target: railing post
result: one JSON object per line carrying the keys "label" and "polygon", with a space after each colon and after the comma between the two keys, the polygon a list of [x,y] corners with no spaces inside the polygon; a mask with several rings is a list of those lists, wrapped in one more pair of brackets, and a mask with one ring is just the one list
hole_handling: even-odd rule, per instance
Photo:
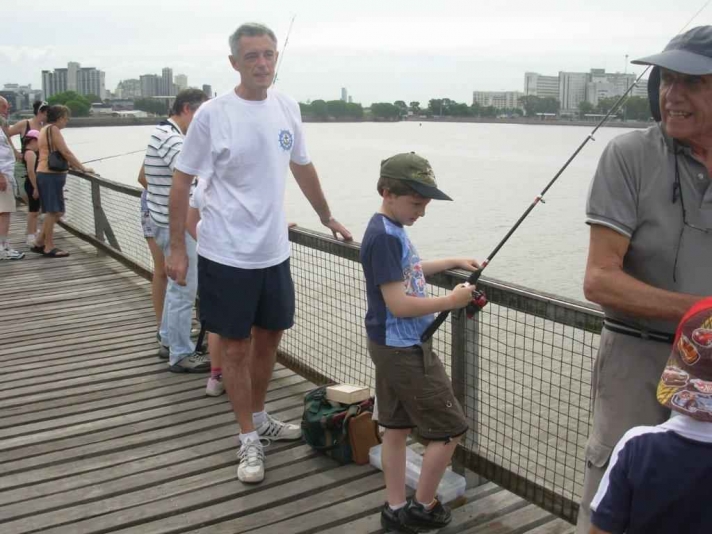
{"label": "railing post", "polygon": [[[466,315],[463,313],[454,312],[450,314],[451,322],[451,377],[454,393],[456,398],[465,410],[466,375],[465,362],[466,334]],[[453,470],[461,475],[465,475],[465,467],[456,454],[453,458]],[[466,434],[460,443],[464,448],[467,437]]]}
{"label": "railing post", "polygon": [[93,213],[94,217],[95,235],[96,239],[103,243],[106,241],[105,237],[108,238],[109,244],[112,247],[120,251],[121,249],[109,222],[102,207],[101,200],[101,186],[99,182],[93,181],[91,183]]}
{"label": "railing post", "polygon": [[[104,220],[104,216],[101,204],[101,195],[100,184],[95,181],[91,181],[92,206],[93,210],[94,226],[94,230],[95,238],[103,243],[105,241],[104,236],[104,230],[103,226]],[[96,250],[99,255],[103,255],[103,252],[99,249]]]}
{"label": "railing post", "polygon": [[[471,399],[476,403],[477,365],[479,346],[479,314],[470,320],[464,312],[451,314],[451,338],[452,354],[451,367],[453,388],[455,396],[460,403],[470,424],[470,428],[458,446],[465,450],[475,450],[477,441],[477,429],[478,415],[476,406],[467,406],[468,392],[468,384]],[[460,455],[456,453],[453,459],[453,470],[467,478],[468,487],[479,486],[487,481],[474,472],[467,472]]]}

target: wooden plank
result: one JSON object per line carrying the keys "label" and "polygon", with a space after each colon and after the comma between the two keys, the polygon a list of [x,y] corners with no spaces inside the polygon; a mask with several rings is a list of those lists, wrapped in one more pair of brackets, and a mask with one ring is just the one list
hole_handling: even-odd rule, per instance
{"label": "wooden plank", "polygon": [[575,531],[575,526],[562,519],[556,518],[540,526],[528,531],[529,534],[573,534]]}
{"label": "wooden plank", "polygon": [[[290,523],[302,525],[306,522],[312,524],[315,518],[322,516],[332,505],[347,506],[352,502],[363,506],[361,513],[374,506],[370,502],[375,500],[382,507],[384,486],[383,477],[379,471],[357,480],[328,489],[325,494],[317,495],[310,495],[304,498],[286,502],[277,506],[192,531],[192,534],[234,534],[246,532],[290,532],[289,527]],[[360,530],[353,530],[349,532],[361,534],[366,531]],[[367,500],[363,503],[359,498],[365,495]]]}
{"label": "wooden plank", "polygon": [[[201,448],[197,458],[183,454],[183,459],[170,466],[148,471],[129,477],[122,477],[102,485],[53,495],[40,499],[19,503],[0,513],[0,521],[6,512],[26,515],[2,526],[18,534],[47,529],[55,525],[86,520],[136,507],[142,507],[184,494],[209,488],[219,484],[232,485],[236,479],[236,452],[235,437],[219,440],[223,450],[213,455]],[[272,450],[267,450],[266,461],[272,471],[284,466],[301,463],[305,473],[333,467],[334,461],[317,454],[307,445],[292,447],[282,442]],[[92,519],[95,524],[104,518]],[[45,513],[39,513],[44,509],[51,510]],[[194,449],[188,452],[194,455]]]}
{"label": "wooden plank", "polygon": [[[27,415],[30,420],[33,416],[42,417],[46,411],[74,405],[77,412],[81,412],[102,402],[113,403],[120,397],[122,402],[128,395],[132,398],[140,398],[144,396],[152,396],[156,392],[170,391],[170,388],[179,387],[185,383],[201,389],[206,380],[206,375],[195,373],[178,374],[166,373],[162,373],[149,376],[146,380],[139,380],[130,378],[122,383],[111,383],[112,388],[104,387],[83,393],[65,396],[61,398],[44,401],[33,401],[10,407],[3,407],[3,411],[8,417],[23,414]],[[271,384],[288,385],[305,381],[298,375],[277,370],[274,374]]]}
{"label": "wooden plank", "polygon": [[48,333],[45,328],[29,332],[24,335],[13,335],[13,342],[19,345],[45,339],[51,340],[56,343],[74,339],[77,333],[88,335],[94,335],[100,333],[110,334],[116,331],[122,331],[126,328],[140,326],[146,327],[150,326],[153,330],[155,342],[156,325],[152,324],[155,317],[152,309],[147,308],[124,316],[111,316],[95,319],[94,324],[85,324],[78,322],[72,325],[68,325],[64,328],[54,328]]}
{"label": "wooden plank", "polygon": [[483,524],[464,531],[467,534],[511,534],[520,532],[529,528],[537,526],[544,522],[548,522],[552,516],[544,510],[534,505],[529,504],[525,507],[512,512]]}
{"label": "wooden plank", "polygon": [[[335,488],[362,478],[371,469],[367,466],[347,465],[314,474],[304,475],[304,466],[299,464],[272,471],[267,470],[265,481],[248,493],[240,490],[240,482],[215,486],[206,491],[189,494],[177,500],[161,501],[143,509],[134,508],[126,513],[106,516],[105,524],[130,526],[116,531],[117,533],[165,534],[182,531],[190,531],[196,527],[250,514],[287,502]],[[74,524],[73,528],[80,527],[76,534],[88,533],[81,524]],[[181,512],[175,515],[176,507],[180,507]],[[214,500],[218,504],[211,504]]]}
{"label": "wooden plank", "polygon": [[[0,450],[6,451],[20,447],[36,446],[39,442],[59,440],[86,435],[87,440],[96,439],[95,434],[103,430],[110,430],[116,427],[128,427],[133,429],[135,424],[149,420],[158,420],[168,424],[174,424],[196,415],[191,413],[195,411],[202,414],[204,409],[213,407],[209,414],[226,413],[233,417],[231,408],[219,398],[206,398],[184,403],[178,407],[164,407],[151,409],[136,413],[94,421],[76,424],[70,426],[47,430],[28,435],[21,435],[0,441]],[[293,405],[297,402],[301,403],[304,392],[310,389],[309,385],[300,384],[295,386],[290,386],[291,391],[296,391],[298,395],[275,401],[273,406],[281,408]],[[11,483],[12,481],[5,480],[0,482],[0,487],[5,483]]]}
{"label": "wooden plank", "polygon": [[[3,491],[0,495],[5,505],[61,494],[69,491],[78,490],[87,491],[88,488],[100,487],[112,481],[119,480],[129,476],[143,474],[155,469],[162,469],[203,457],[211,451],[229,450],[233,457],[237,448],[236,437],[239,429],[233,421],[228,424],[206,426],[200,431],[193,431],[187,434],[173,436],[170,441],[136,442],[138,446],[130,450],[131,456],[130,461],[123,461],[119,458],[103,458],[122,452],[121,448],[117,447],[112,451],[93,460],[93,469],[87,470],[88,462],[78,464],[83,470],[52,480],[26,485]],[[285,442],[272,448],[273,452],[285,447],[299,445]],[[227,439],[230,444],[225,450],[225,442],[221,439]],[[285,414],[285,420],[289,420],[288,410]]]}
{"label": "wooden plank", "polygon": [[[4,474],[15,473],[66,462],[73,458],[87,458],[97,456],[130,447],[135,447],[195,432],[204,432],[211,427],[230,426],[235,426],[234,416],[229,412],[216,413],[214,409],[205,417],[209,421],[206,423],[201,420],[188,420],[180,425],[175,425],[137,433],[115,436],[101,441],[69,447],[51,449],[46,452],[30,456],[22,455],[13,450],[12,458],[10,452],[0,465],[0,472]],[[289,405],[285,408],[273,402],[269,405],[280,420],[298,420],[301,415],[302,407]]]}
{"label": "wooden plank", "polygon": [[59,348],[65,350],[90,344],[96,347],[98,343],[112,340],[116,340],[124,336],[129,337],[135,336],[140,334],[144,335],[155,344],[156,340],[155,335],[155,325],[151,324],[147,321],[129,326],[119,331],[113,330],[96,332],[84,334],[81,330],[59,338],[46,341],[42,338],[38,338],[35,343],[28,343],[20,347],[12,349],[4,349],[0,350],[0,357],[10,356],[20,359],[29,353],[43,352],[46,353],[58,348],[57,344],[59,343]]}

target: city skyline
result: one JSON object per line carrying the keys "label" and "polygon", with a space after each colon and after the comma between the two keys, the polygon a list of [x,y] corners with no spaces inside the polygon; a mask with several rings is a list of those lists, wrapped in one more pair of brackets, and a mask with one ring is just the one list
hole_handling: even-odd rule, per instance
{"label": "city skyline", "polygon": [[[542,0],[534,5],[523,0],[512,0],[504,10],[499,2],[452,0],[442,5],[413,5],[402,0],[387,3],[365,0],[357,5],[331,5],[309,0],[301,2],[279,73],[278,88],[301,101],[337,94],[345,86],[365,104],[402,99],[422,101],[435,95],[470,102],[472,90],[519,90],[522,72],[583,72],[593,67],[639,74],[642,70],[625,62],[661,50],[699,8],[699,0],[671,3],[658,0],[631,0],[625,3],[601,0],[594,5],[582,0]],[[277,0],[265,0],[257,5],[235,6],[208,0],[199,17],[195,16],[194,5],[186,0],[176,0],[168,12],[152,2],[142,2],[140,16],[132,9],[115,10],[88,0],[74,0],[60,6],[46,0],[38,0],[31,10],[16,10],[13,24],[4,31],[0,48],[0,85],[11,82],[40,86],[39,72],[73,61],[106,69],[106,86],[112,88],[121,80],[146,72],[159,72],[166,64],[189,77],[196,85],[208,80],[219,94],[234,86],[239,78],[229,65],[227,38],[241,22],[256,20],[273,27],[282,49],[294,6]],[[711,23],[710,8],[697,17],[693,25]],[[176,31],[156,31],[156,21]],[[62,40],[55,39],[57,23],[62,27]]]}

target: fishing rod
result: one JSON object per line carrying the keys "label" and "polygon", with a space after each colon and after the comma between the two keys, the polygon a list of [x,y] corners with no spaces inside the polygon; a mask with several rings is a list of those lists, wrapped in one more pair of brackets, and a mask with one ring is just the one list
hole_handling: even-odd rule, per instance
{"label": "fishing rod", "polygon": [[274,75],[273,85],[276,85],[278,75],[288,44],[296,14],[291,19],[287,34],[285,39],[284,46],[281,52],[279,57],[279,61],[275,71],[275,77]]}
{"label": "fishing rod", "polygon": [[[608,119],[618,111],[631,92],[650,68],[649,65],[622,95],[568,159],[546,186],[519,218],[480,266],[469,277],[466,284],[474,286],[484,270],[531,212],[540,202],[545,203],[544,196],[586,145],[590,141],[595,141],[594,136],[599,129],[606,123]],[[442,311],[421,335],[421,342],[427,342],[446,319],[451,311]],[[467,313],[470,317],[479,311],[486,302],[478,294],[466,308]]]}
{"label": "fishing rod", "polygon": [[85,161],[81,163],[84,164],[96,162],[119,157],[133,154],[146,151],[146,147],[142,149],[115,155]]}
{"label": "fishing rod", "polygon": [[[522,215],[490,254],[482,263],[480,267],[469,276],[466,284],[474,286],[487,266],[539,202],[544,203],[544,196],[589,141],[595,140],[593,136],[598,130],[613,114],[619,110],[632,91],[652,66],[648,65],[629,88],[621,96],[575,151]],[[447,318],[450,311],[442,311],[421,335],[421,342],[427,342]],[[487,302],[483,294],[473,290],[473,299],[466,308],[468,317],[474,316]],[[707,0],[679,31],[678,35],[684,31],[712,1]]]}

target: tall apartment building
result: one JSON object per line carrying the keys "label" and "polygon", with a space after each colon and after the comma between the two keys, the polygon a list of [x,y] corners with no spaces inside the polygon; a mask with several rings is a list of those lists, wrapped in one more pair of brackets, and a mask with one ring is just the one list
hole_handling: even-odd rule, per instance
{"label": "tall apartment building", "polygon": [[493,107],[497,109],[513,109],[521,107],[519,101],[523,95],[523,93],[516,91],[502,91],[498,92],[488,91],[473,91],[473,104],[475,103],[485,107]]}
{"label": "tall apartment building", "polygon": [[[637,76],[632,73],[608,73],[603,69],[591,69],[588,73],[576,72],[559,72],[559,76],[543,76],[537,73],[525,72],[524,95],[551,96],[557,99],[560,104],[560,113],[567,114],[573,114],[578,113],[580,103],[584,101],[596,106],[601,98],[620,97],[634,83]],[[647,97],[647,80],[642,80],[631,92],[631,96]]]}
{"label": "tall apartment building", "polygon": [[177,74],[174,78],[174,82],[175,86],[176,94],[179,92],[188,88],[188,77],[184,74]]}
{"label": "tall apartment building", "polygon": [[160,91],[160,78],[155,74],[146,74],[140,76],[140,93],[141,97],[146,98],[154,97],[159,95]]}
{"label": "tall apartment building", "polygon": [[341,90],[341,96],[340,100],[346,102],[348,101],[348,94],[347,89],[342,87]]}
{"label": "tall apartment building", "polygon": [[49,98],[55,94],[67,91],[74,91],[82,95],[88,95],[92,94],[104,99],[105,93],[105,73],[93,67],[88,67],[82,68],[78,62],[70,62],[67,68],[54,69],[53,71],[45,70],[42,71],[42,88],[45,98]]}
{"label": "tall apartment building", "polygon": [[525,72],[524,91],[524,96],[537,96],[541,98],[551,97],[559,99],[559,76],[545,76],[538,73],[530,72]]}
{"label": "tall apartment building", "polygon": [[559,91],[560,113],[573,113],[578,112],[579,104],[586,100],[586,94],[587,84],[590,77],[590,73],[563,72],[559,72]]}
{"label": "tall apartment building", "polygon": [[174,87],[173,78],[173,69],[166,67],[162,69],[162,74],[160,80],[160,84],[159,88],[160,96],[175,96],[176,92]]}
{"label": "tall apartment building", "polygon": [[[621,97],[635,81],[637,77],[634,73],[606,73],[604,69],[591,69],[590,76],[590,80],[587,86],[587,96],[586,100],[596,107],[600,99],[605,98]],[[638,88],[642,87],[644,92],[636,91],[636,88],[631,92],[632,96],[647,96],[647,80],[641,80],[641,84]]]}
{"label": "tall apartment building", "polygon": [[211,85],[207,84],[203,84],[202,87],[203,92],[210,98],[213,98],[213,90]]}

